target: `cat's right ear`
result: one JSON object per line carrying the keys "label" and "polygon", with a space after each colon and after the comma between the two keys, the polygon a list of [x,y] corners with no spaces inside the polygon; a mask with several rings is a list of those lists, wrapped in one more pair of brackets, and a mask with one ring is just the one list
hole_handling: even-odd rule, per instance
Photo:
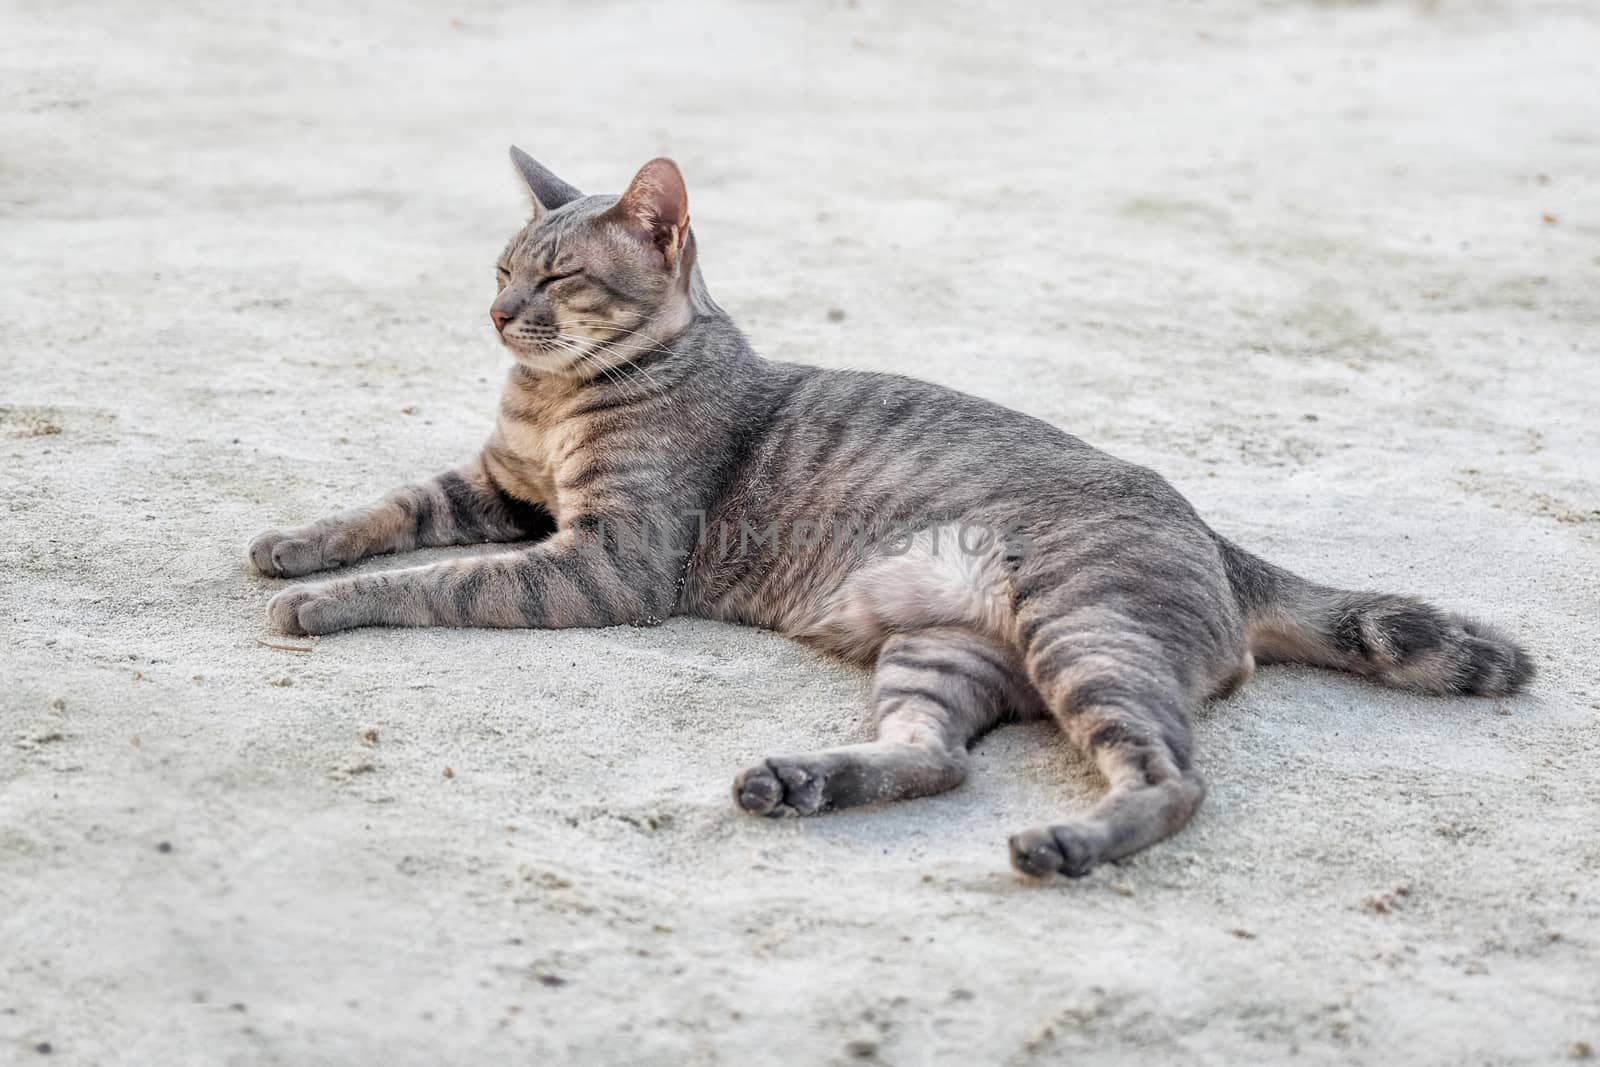
{"label": "cat's right ear", "polygon": [[549,210],[554,210],[583,196],[579,190],[563,181],[546,168],[516,146],[510,146],[510,159],[529,188],[535,219]]}

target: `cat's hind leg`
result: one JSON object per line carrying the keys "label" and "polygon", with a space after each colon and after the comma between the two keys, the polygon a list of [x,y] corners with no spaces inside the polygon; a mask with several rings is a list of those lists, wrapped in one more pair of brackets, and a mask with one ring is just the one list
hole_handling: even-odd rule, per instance
{"label": "cat's hind leg", "polygon": [[1119,859],[1169,836],[1182,827],[1199,807],[1206,789],[1193,765],[1189,711],[1199,700],[1191,674],[1174,661],[1172,635],[1152,633],[1116,610],[1086,608],[1053,620],[1039,628],[1027,655],[1028,671],[1070,741],[1093,757],[1110,788],[1093,808],[1069,821],[1026,831],[1010,838],[1011,861],[1020,871],[1035,876],[1057,873],[1080,878],[1100,863]]}
{"label": "cat's hind leg", "polygon": [[736,801],[746,812],[771,817],[807,815],[838,808],[929,795],[949,790],[965,780],[968,744],[1004,719],[1034,717],[1043,713],[1043,706],[1024,673],[1022,663],[1013,648],[961,627],[932,627],[891,636],[882,646],[876,663],[872,699],[879,718],[877,740],[798,756],[770,758],[738,775],[733,787]]}

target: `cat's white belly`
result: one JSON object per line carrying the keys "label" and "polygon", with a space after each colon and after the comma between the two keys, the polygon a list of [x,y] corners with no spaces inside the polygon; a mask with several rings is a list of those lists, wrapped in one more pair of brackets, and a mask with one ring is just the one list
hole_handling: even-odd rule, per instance
{"label": "cat's white belly", "polygon": [[983,542],[954,523],[919,531],[900,552],[897,545],[864,561],[828,596],[816,605],[799,605],[778,621],[778,630],[852,659],[870,659],[888,636],[896,632],[931,626],[959,625],[1004,642],[1012,641],[1014,624],[1008,572],[999,543]]}

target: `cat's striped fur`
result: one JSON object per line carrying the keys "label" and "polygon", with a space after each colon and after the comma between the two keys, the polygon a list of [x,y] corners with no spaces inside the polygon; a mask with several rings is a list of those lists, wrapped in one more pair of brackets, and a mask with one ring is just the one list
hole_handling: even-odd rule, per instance
{"label": "cat's striped fur", "polygon": [[1257,559],[1213,533],[1169,483],[1037,420],[931,384],[880,374],[829,371],[761,360],[702,285],[681,175],[669,160],[647,163],[621,198],[584,196],[514,149],[534,199],[534,217],[503,254],[491,316],[513,358],[494,431],[481,455],[462,468],[304,528],[264,533],[248,550],[258,572],[285,578],[417,546],[533,540],[497,554],[290,587],[270,602],[271,624],[290,633],[321,634],[364,625],[566,627],[658,622],[675,612],[771,628],[874,668],[878,739],[818,753],[768,758],[736,778],[737,803],[756,815],[792,815],[939,792],[963,780],[968,744],[999,722],[1049,715],[1099,763],[1110,789],[1091,811],[1014,836],[1011,858],[1024,873],[1079,875],[1167,836],[1192,816],[1205,790],[1194,763],[1188,715],[1201,701],[1233,691],[1261,661],[1288,660],[1350,670],[1388,684],[1439,695],[1515,693],[1533,673],[1527,654],[1490,628],[1404,597],[1344,592],[1312,584]]}

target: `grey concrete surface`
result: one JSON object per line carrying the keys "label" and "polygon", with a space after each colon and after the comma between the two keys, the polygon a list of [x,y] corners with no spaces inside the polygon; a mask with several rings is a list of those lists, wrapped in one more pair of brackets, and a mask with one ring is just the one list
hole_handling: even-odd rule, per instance
{"label": "grey concrete surface", "polygon": [[[902,4],[89,4],[8,0],[0,13],[0,1061],[83,1064],[794,1063],[1550,1063],[1600,1048],[1600,681],[1596,675],[1600,589],[1600,11],[1591,3],[1095,3],[982,8]],[[1006,867],[1006,835],[1089,802],[1100,785],[1047,727],[1003,729],[977,747],[971,782],[939,798],[784,825],[741,818],[727,788],[753,758],[863,736],[865,677],[769,635],[677,619],[658,629],[547,633],[361,631],[275,650],[262,611],[277,584],[246,574],[239,550],[260,528],[308,519],[466,457],[486,434],[505,360],[486,322],[494,258],[525,210],[503,153],[515,140],[584,189],[616,191],[642,160],[669,153],[683,165],[710,288],[770,356],[917,374],[1018,407],[1169,475],[1223,532],[1318,579],[1422,594],[1502,623],[1536,650],[1544,672],[1526,697],[1475,702],[1408,697],[1314,670],[1275,669],[1198,718],[1209,804],[1179,839],[1079,883],[1028,885]]]}

